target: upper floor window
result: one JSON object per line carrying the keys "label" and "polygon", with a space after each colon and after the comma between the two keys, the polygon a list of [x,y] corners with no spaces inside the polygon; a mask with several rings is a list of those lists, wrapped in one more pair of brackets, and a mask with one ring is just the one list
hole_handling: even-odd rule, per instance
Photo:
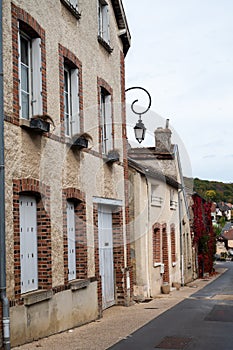
{"label": "upper floor window", "polygon": [[112,119],[112,112],[111,99],[111,95],[103,88],[101,88],[100,101],[100,120],[101,140],[102,152],[103,154],[107,154],[113,147],[113,140]]}
{"label": "upper floor window", "polygon": [[80,131],[80,122],[79,99],[79,72],[78,68],[71,68],[65,64],[64,69],[64,107],[65,129],[65,135],[71,137],[79,133]]}
{"label": "upper floor window", "polygon": [[178,205],[175,195],[175,191],[172,189],[170,189],[170,209],[176,210],[176,209]]}
{"label": "upper floor window", "polygon": [[81,17],[80,12],[78,10],[78,0],[61,0],[61,1],[70,11],[78,20]]}
{"label": "upper floor window", "polygon": [[161,186],[157,185],[153,185],[152,183],[151,188],[151,204],[152,206],[161,207],[163,203],[163,199],[161,195],[162,194],[161,189],[162,191]]}
{"label": "upper floor window", "polygon": [[110,28],[109,11],[109,7],[106,1],[104,0],[98,0],[98,39],[101,44],[105,47],[108,52],[112,52],[112,48],[110,46]]}
{"label": "upper floor window", "polygon": [[41,38],[31,38],[26,34],[20,31],[19,34],[19,93],[20,113],[20,117],[26,119],[30,119],[33,115],[42,115],[42,78],[41,55]]}

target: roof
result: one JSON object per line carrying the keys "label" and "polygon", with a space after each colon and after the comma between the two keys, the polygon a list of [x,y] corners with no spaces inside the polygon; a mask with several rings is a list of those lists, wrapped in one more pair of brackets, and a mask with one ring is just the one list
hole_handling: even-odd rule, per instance
{"label": "roof", "polygon": [[222,202],[218,202],[217,204],[217,208],[218,208],[222,211],[227,211],[232,209],[230,208],[229,207],[226,203]]}
{"label": "roof", "polygon": [[177,189],[181,186],[175,179],[171,177],[166,175],[162,172],[157,169],[150,166],[145,165],[130,158],[128,158],[128,165],[137,171],[145,176],[147,176],[153,178],[158,179]]}
{"label": "roof", "polygon": [[165,151],[163,152],[159,151],[154,147],[146,147],[130,148],[128,151],[129,154],[135,158],[140,159],[148,159],[152,159],[154,158],[163,160],[170,159],[174,159],[174,145],[172,145],[170,151]]}
{"label": "roof", "polygon": [[120,31],[119,36],[121,38],[123,45],[123,50],[125,57],[131,45],[131,37],[127,21],[124,9],[122,2],[122,0],[111,0],[112,5],[114,12],[117,24]]}
{"label": "roof", "polygon": [[141,148],[132,148],[128,150],[128,157],[138,163],[145,168],[150,169],[155,173],[160,173],[164,176],[171,178],[175,181],[177,181],[177,170],[176,165],[174,161],[174,153],[168,152],[159,152],[153,147],[145,147]]}
{"label": "roof", "polygon": [[228,230],[223,232],[221,236],[226,240],[233,240],[233,228],[232,228]]}

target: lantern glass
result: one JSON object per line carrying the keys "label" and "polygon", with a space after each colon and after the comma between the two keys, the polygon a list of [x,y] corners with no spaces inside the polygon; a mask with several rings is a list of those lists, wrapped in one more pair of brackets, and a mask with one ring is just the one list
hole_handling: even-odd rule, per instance
{"label": "lantern glass", "polygon": [[144,125],[141,120],[142,119],[139,119],[134,128],[134,131],[136,140],[140,143],[144,140],[145,136],[146,129]]}

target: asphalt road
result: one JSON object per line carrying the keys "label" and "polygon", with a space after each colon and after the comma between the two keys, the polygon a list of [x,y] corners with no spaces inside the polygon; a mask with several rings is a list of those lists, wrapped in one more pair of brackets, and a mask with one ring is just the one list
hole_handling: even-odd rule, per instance
{"label": "asphalt road", "polygon": [[183,301],[167,311],[121,341],[110,348],[112,350],[150,350],[154,349],[205,350],[233,350],[233,262],[221,263],[221,267],[226,267],[227,271],[218,278],[199,291],[193,294]]}

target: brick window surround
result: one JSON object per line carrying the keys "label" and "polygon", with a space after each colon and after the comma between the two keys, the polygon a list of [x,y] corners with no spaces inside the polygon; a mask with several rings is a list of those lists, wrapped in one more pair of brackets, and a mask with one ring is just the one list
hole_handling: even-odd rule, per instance
{"label": "brick window surround", "polygon": [[20,24],[20,28],[32,38],[41,37],[41,51],[42,73],[42,96],[43,114],[47,114],[47,98],[46,75],[46,60],[45,37],[45,32],[36,20],[28,13],[22,9],[16,6],[12,2],[11,6],[12,24],[12,49],[13,57],[12,55],[13,69],[13,114],[10,120],[13,124],[19,125],[19,76],[19,69],[18,36],[18,23]]}
{"label": "brick window surround", "polygon": [[171,236],[171,259],[172,263],[176,262],[176,243],[175,230],[175,226],[173,223],[170,228]]}
{"label": "brick window surround", "polygon": [[161,228],[159,223],[155,223],[152,228],[153,240],[153,263],[160,263],[161,261]]}
{"label": "brick window surround", "polygon": [[114,118],[113,99],[113,90],[107,82],[103,79],[99,77],[97,77],[97,90],[98,108],[98,136],[99,148],[99,152],[102,153],[102,149],[101,145],[102,141],[101,136],[101,117],[100,113],[101,97],[101,90],[102,88],[106,90],[111,97],[111,102],[112,120],[112,147],[114,150]]}
{"label": "brick window surround", "polygon": [[[112,222],[113,244],[113,261],[115,277],[116,297],[116,303],[119,305],[125,305],[126,293],[126,274],[122,271],[124,271],[124,250],[123,227],[123,215],[121,206],[114,209],[112,216]],[[95,275],[98,282],[98,298],[99,314],[102,315],[102,288],[100,272],[99,263],[99,250],[98,227],[98,205],[94,204],[93,210],[94,228],[94,235],[95,257]]]}
{"label": "brick window surround", "polygon": [[38,180],[30,178],[18,179],[13,180],[13,205],[14,227],[14,267],[15,289],[15,298],[20,300],[21,290],[21,281],[20,258],[20,224],[19,201],[20,195],[25,195],[34,196],[37,201],[37,235],[38,257],[38,289],[48,289],[52,288],[52,273],[51,250],[51,233],[50,210],[50,188]]}
{"label": "brick window surround", "polygon": [[76,279],[83,279],[87,278],[88,265],[87,250],[87,240],[86,217],[86,209],[85,194],[79,190],[75,188],[67,188],[63,190],[63,229],[64,235],[63,239],[64,249],[64,278],[66,286],[69,283],[68,278],[68,252],[67,219],[67,213],[66,206],[67,200],[73,202],[75,209],[75,231],[76,243],[75,241],[76,249]]}
{"label": "brick window surround", "polygon": [[80,60],[69,50],[60,44],[59,44],[58,48],[59,52],[59,70],[60,92],[60,111],[61,133],[61,137],[64,141],[65,137],[65,124],[64,115],[65,111],[64,106],[64,64],[66,64],[71,67],[74,68],[78,68],[79,93],[79,97],[80,127],[80,132],[84,132],[83,106],[83,94],[82,71],[82,64]]}

